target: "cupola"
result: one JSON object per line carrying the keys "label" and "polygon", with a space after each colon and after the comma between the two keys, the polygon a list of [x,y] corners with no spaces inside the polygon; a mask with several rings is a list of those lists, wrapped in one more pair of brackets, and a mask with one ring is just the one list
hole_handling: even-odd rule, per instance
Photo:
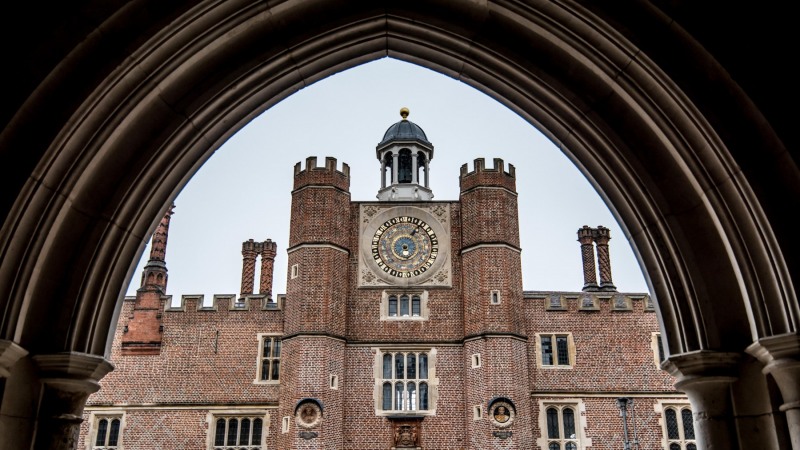
{"label": "cupola", "polygon": [[408,120],[409,110],[405,107],[400,110],[402,120],[390,126],[385,133],[383,138],[376,148],[376,155],[381,164],[381,187],[376,198],[382,201],[425,201],[433,199],[433,194],[429,187],[429,163],[433,156],[433,146],[427,139],[425,132],[416,124]]}

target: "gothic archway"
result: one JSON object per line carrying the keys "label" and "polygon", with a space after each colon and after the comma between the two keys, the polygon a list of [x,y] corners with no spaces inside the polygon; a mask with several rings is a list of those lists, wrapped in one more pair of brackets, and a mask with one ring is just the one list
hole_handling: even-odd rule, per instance
{"label": "gothic archway", "polygon": [[[0,139],[4,163],[16,159],[3,191],[0,276],[2,375],[7,377],[3,406],[13,404],[11,387],[26,383],[36,369],[50,377],[89,380],[107,370],[101,361],[123,289],[152,229],[166,207],[201,164],[223,141],[256,115],[302,87],[338,71],[385,56],[421,64],[478,88],[520,114],[556,142],[591,180],[622,223],[647,274],[659,311],[674,369],[690,392],[690,381],[712,369],[723,391],[734,380],[746,349],[766,362],[780,358],[775,348],[789,348],[788,359],[796,361],[800,312],[793,284],[800,273],[777,193],[786,192],[796,207],[798,200],[797,168],[767,120],[717,60],[652,3],[632,2],[626,11],[569,3],[440,3],[421,5],[374,2],[296,1],[272,5],[261,2],[231,1],[164,5],[130,4],[101,11],[76,9],[71,12],[85,21],[63,28],[66,39],[54,46],[52,59],[31,65],[32,85],[9,101],[8,122]],[[708,439],[736,439],[732,432],[709,430]],[[62,368],[77,365],[84,370],[61,375]],[[35,418],[42,411],[21,411],[20,417]],[[751,167],[757,153],[772,156]]]}

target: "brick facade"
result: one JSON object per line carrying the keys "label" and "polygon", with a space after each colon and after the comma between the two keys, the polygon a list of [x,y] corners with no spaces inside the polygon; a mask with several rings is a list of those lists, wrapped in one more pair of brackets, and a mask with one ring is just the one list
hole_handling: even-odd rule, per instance
{"label": "brick facade", "polygon": [[[433,449],[547,449],[552,441],[547,432],[547,411],[575,415],[575,436],[562,438],[561,446],[571,439],[581,449],[622,448],[623,430],[616,399],[633,398],[630,423],[643,449],[665,447],[662,412],[664,405],[686,403],[685,397],[673,388],[674,379],[658,368],[657,318],[647,295],[618,293],[611,283],[608,236],[603,234],[601,289],[596,289],[591,238],[583,239],[575,251],[587,271],[584,285],[594,289],[569,292],[523,291],[514,167],[496,159],[491,169],[479,158],[471,171],[462,166],[460,201],[351,202],[349,168],[328,157],[322,168],[313,157],[295,167],[285,297],[270,293],[275,242],[244,242],[242,295],[219,295],[206,304],[197,296],[184,296],[177,307],[160,287],[144,285],[135,298],[125,298],[110,355],[116,369],[102,380],[102,388],[87,401],[79,448],[91,450],[99,417],[121,418],[120,441],[126,450],[231,448],[364,449],[416,448]],[[214,446],[218,422],[234,418],[254,430],[255,418],[264,422],[260,443]],[[437,236],[423,226],[394,234],[390,243],[382,244],[389,226],[369,228],[371,221],[393,215],[436,222]],[[429,272],[386,274],[411,262],[403,252],[427,257]],[[156,351],[134,352],[124,349],[132,334],[160,342]],[[264,379],[263,360],[267,355],[280,363],[279,380]],[[382,274],[377,262],[381,251],[400,254]],[[262,348],[264,338],[282,340],[279,358]],[[259,294],[253,294],[256,258],[263,258]],[[408,295],[407,318],[400,313],[402,295]],[[417,295],[423,314],[416,315],[412,296]]]}

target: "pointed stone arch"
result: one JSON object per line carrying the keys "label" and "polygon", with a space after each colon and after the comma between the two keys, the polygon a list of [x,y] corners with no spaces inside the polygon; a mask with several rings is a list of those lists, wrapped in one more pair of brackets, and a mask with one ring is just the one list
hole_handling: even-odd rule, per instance
{"label": "pointed stone arch", "polygon": [[[669,16],[648,2],[635,2],[624,12],[566,2],[434,2],[427,5],[332,1],[291,1],[275,4],[244,1],[183,3],[153,9],[140,3],[98,12],[72,10],[74,16],[88,19],[64,31],[65,38],[51,50],[58,55],[29,70],[34,82],[2,111],[10,118],[0,138],[3,162],[25,150],[7,179],[0,205],[4,213],[0,242],[1,354],[10,386],[19,381],[13,374],[93,362],[101,366],[125,284],[164,210],[196,170],[231,135],[258,114],[300,89],[331,74],[377,58],[392,57],[428,67],[480,89],[522,116],[553,140],[575,163],[597,189],[620,221],[647,275],[676,374],[688,377],[713,366],[730,383],[746,347],[764,362],[796,358],[800,312],[794,286],[800,272],[779,193],[789,195],[788,206],[797,206],[800,193],[797,167],[769,122],[720,63]],[[708,439],[736,439],[729,433],[711,430]],[[773,339],[789,350],[777,358]],[[91,383],[102,369],[80,374]],[[52,355],[83,355],[54,361]]]}

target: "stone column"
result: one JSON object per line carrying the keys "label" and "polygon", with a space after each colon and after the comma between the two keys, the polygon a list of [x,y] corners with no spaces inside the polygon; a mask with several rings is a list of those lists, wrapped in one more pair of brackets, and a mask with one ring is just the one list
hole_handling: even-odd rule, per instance
{"label": "stone column", "polygon": [[399,158],[399,154],[395,152],[393,152],[392,156],[393,160],[392,167],[392,177],[391,184],[394,184],[393,185],[398,183],[398,174]]}
{"label": "stone column", "polygon": [[700,350],[671,356],[662,367],[677,379],[675,388],[687,394],[693,410],[695,433],[698,449],[739,449],[737,437],[737,424],[733,414],[731,386],[737,379],[737,368],[741,355],[736,353],[728,353]]}
{"label": "stone column", "polygon": [[425,182],[424,184],[426,188],[429,188],[429,162],[428,158],[426,158],[424,166],[425,174]]}
{"label": "stone column", "polygon": [[385,174],[386,170],[386,164],[385,159],[381,158],[381,167],[380,171],[381,177],[381,189],[385,188],[386,186]]}
{"label": "stone column", "polygon": [[259,249],[253,239],[251,239],[242,243],[243,267],[241,281],[241,296],[253,294],[254,287],[255,267],[255,262]]}
{"label": "stone column", "polygon": [[418,173],[417,175],[418,167],[418,152],[417,152],[413,154],[412,155],[412,183],[414,184],[418,184]]}
{"label": "stone column", "polygon": [[598,287],[596,279],[596,270],[594,257],[593,234],[593,230],[589,227],[585,225],[577,231],[578,237],[578,241],[581,245],[581,251],[583,270],[584,282],[583,291],[594,291],[598,290]]}
{"label": "stone column", "polygon": [[600,226],[598,226],[594,231],[594,238],[596,247],[598,266],[600,277],[600,289],[606,291],[617,291],[612,281],[610,258],[608,243],[610,239],[610,229]]}
{"label": "stone column", "polygon": [[99,390],[99,380],[113,369],[113,365],[102,357],[76,352],[67,352],[58,354],[38,355],[20,359],[10,372],[7,385],[8,389],[4,394],[0,419],[0,450],[32,449],[37,450],[74,450],[78,439],[83,409],[89,395]]}
{"label": "stone column", "polygon": [[777,384],[781,394],[783,403],[779,410],[785,413],[791,441],[791,449],[800,450],[800,335],[793,333],[762,338],[748,347],[746,351],[764,364],[763,373],[771,375]]}

